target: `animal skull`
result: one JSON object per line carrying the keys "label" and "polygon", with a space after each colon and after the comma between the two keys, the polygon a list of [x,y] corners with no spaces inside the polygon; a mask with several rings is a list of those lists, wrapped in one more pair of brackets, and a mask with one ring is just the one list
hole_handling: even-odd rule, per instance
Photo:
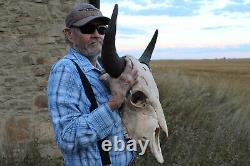
{"label": "animal skull", "polygon": [[[138,69],[138,83],[133,86],[127,96],[124,104],[122,108],[122,121],[129,137],[136,140],[150,140],[149,146],[151,151],[159,163],[163,163],[164,162],[161,150],[159,138],[160,128],[168,135],[168,130],[163,111],[159,99],[159,93],[158,89],[151,72],[149,68],[149,64],[150,60],[156,41],[158,34],[157,29],[151,41],[142,55],[139,60],[131,56],[128,56],[132,63],[134,68]],[[116,24],[116,20],[118,12],[118,5],[115,6],[107,31],[105,35],[103,45],[101,59],[105,70],[112,77],[118,77],[122,72],[126,64],[124,59],[119,57],[116,52],[115,44]],[[112,65],[109,64],[112,60]]]}
{"label": "animal skull", "polygon": [[160,144],[159,140],[160,128],[161,127],[168,137],[168,131],[164,115],[163,110],[159,101],[159,93],[156,84],[150,71],[147,65],[141,63],[133,57],[129,56],[129,59],[133,62],[134,67],[138,69],[138,83],[133,86],[125,101],[125,103],[122,109],[122,120],[125,128],[128,135],[131,139],[140,140],[149,140],[150,142],[149,144],[151,152],[153,153],[156,158],[158,162],[163,163],[163,157],[161,151]]}

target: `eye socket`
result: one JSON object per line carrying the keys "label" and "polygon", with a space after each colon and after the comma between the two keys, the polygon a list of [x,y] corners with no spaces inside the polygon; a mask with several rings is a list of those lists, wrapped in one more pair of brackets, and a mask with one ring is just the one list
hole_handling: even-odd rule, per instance
{"label": "eye socket", "polygon": [[145,107],[146,103],[146,99],[147,99],[146,95],[141,91],[136,91],[136,92],[132,94],[131,99],[131,103],[136,106],[139,107]]}

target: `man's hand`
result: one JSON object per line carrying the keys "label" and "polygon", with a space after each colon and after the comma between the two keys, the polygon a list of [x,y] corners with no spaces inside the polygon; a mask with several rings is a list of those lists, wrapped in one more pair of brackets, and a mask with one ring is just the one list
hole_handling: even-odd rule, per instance
{"label": "man's hand", "polygon": [[108,74],[104,74],[100,79],[104,80],[109,82],[109,86],[111,93],[111,98],[110,98],[108,103],[110,107],[113,111],[117,110],[122,104],[123,103],[126,96],[128,90],[136,83],[138,75],[138,73],[137,69],[133,68],[133,65],[130,59],[126,57],[125,59],[126,61],[126,66],[124,70],[121,75],[117,78],[111,78]]}

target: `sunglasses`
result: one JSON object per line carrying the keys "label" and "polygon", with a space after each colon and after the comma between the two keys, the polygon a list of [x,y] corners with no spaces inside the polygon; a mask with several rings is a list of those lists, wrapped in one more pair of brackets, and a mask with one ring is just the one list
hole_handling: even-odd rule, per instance
{"label": "sunglasses", "polygon": [[88,24],[80,27],[77,28],[81,31],[82,34],[91,34],[95,32],[96,29],[97,31],[100,35],[104,35],[106,31],[107,27],[103,25],[99,26],[97,26],[92,24]]}

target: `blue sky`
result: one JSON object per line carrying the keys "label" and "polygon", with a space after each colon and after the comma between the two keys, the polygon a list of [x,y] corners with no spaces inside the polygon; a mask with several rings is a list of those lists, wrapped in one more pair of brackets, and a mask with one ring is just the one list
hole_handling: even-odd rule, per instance
{"label": "blue sky", "polygon": [[116,43],[119,55],[131,54],[138,58],[150,40],[155,30],[158,29],[159,33],[158,39],[152,59],[201,59],[226,58],[250,58],[250,0],[101,0],[101,9],[104,15],[111,17],[114,4],[118,4],[119,8]]}

